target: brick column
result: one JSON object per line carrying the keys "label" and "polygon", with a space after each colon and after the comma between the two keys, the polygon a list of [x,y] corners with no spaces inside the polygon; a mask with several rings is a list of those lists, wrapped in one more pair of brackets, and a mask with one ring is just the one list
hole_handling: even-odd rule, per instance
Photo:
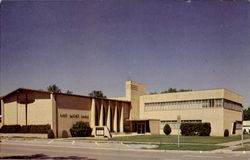
{"label": "brick column", "polygon": [[103,103],[101,104],[100,113],[99,126],[103,126],[103,115],[104,117],[103,112]]}
{"label": "brick column", "polygon": [[110,106],[110,102],[109,101],[108,110],[107,116],[107,120],[106,123],[107,121],[107,126],[109,130],[111,130],[110,125],[110,108],[111,110]]}
{"label": "brick column", "polygon": [[91,125],[90,123],[91,128],[94,128],[95,124],[95,100],[96,99],[92,98],[91,112]]}
{"label": "brick column", "polygon": [[113,127],[114,132],[117,132],[117,102],[115,107],[114,118],[113,122],[114,126],[113,124],[114,129]]}
{"label": "brick column", "polygon": [[2,125],[6,124],[5,123],[5,119],[4,108],[4,102],[2,98],[1,103],[1,114],[2,118],[1,116],[2,121]]}
{"label": "brick column", "polygon": [[123,128],[124,123],[123,118],[124,120],[123,113],[123,106],[121,107],[121,111],[120,124],[120,130],[121,134],[123,131],[124,133]]}

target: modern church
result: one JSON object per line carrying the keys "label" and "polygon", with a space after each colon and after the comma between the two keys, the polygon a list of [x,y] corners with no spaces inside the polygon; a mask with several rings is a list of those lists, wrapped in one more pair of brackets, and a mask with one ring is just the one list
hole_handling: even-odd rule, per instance
{"label": "modern church", "polygon": [[63,129],[70,135],[70,129],[74,123],[81,121],[88,122],[93,129],[92,134],[95,136],[106,136],[110,137],[113,134],[163,134],[163,128],[165,124],[169,124],[172,130],[171,134],[177,134],[178,127],[177,118],[181,123],[194,122],[209,122],[211,125],[211,136],[223,136],[226,129],[229,130],[230,135],[235,135],[240,134],[241,130],[242,114],[242,98],[241,96],[226,89],[216,89],[192,91],[169,93],[146,95],[146,85],[132,81],[126,81],[125,86],[125,97],[109,98],[95,98],[87,96],[61,93],[55,93],[44,91],[20,88],[2,97],[1,100],[2,125],[12,125],[16,124],[25,125],[31,125],[50,124],[56,136],[61,138]]}

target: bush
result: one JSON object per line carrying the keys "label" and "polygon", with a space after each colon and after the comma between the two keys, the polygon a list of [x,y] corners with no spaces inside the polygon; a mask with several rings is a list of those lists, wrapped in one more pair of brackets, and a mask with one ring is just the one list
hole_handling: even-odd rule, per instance
{"label": "bush", "polygon": [[163,130],[166,135],[169,135],[171,132],[171,126],[170,128],[169,124],[167,124],[165,125]]}
{"label": "bush", "polygon": [[247,132],[245,128],[243,131],[243,134],[247,134]]}
{"label": "bush", "polygon": [[18,125],[6,125],[2,126],[2,129],[1,127],[0,132],[5,133],[48,133],[49,129],[51,128],[49,124],[45,125],[29,125],[25,126],[27,125],[22,126]]}
{"label": "bush", "polygon": [[3,125],[0,130],[0,133],[18,133],[18,129],[19,131],[21,127],[20,125]]}
{"label": "bush", "polygon": [[51,139],[55,138],[54,133],[52,129],[49,129],[48,134],[48,138]]}
{"label": "bush", "polygon": [[204,123],[200,124],[203,125],[199,128],[198,129],[199,135],[202,136],[209,136],[211,132],[211,127],[210,123]]}
{"label": "bush", "polygon": [[229,136],[229,132],[228,129],[225,129],[224,133],[224,137],[228,137]]}
{"label": "bush", "polygon": [[51,129],[50,125],[30,125],[30,129],[28,133],[49,133],[47,132]]}
{"label": "bush", "polygon": [[124,132],[130,132],[131,130],[130,131],[130,126],[126,125],[124,127]]}
{"label": "bush", "polygon": [[182,123],[180,127],[181,131],[181,134],[184,136],[194,136],[198,135],[199,136],[209,136],[211,131],[211,127],[210,123]]}
{"label": "bush", "polygon": [[63,130],[62,133],[62,138],[68,138],[68,132],[65,130]]}
{"label": "bush", "polygon": [[30,133],[30,131],[31,125],[26,125],[28,126],[21,126],[20,131],[19,129],[18,133]]}
{"label": "bush", "polygon": [[88,123],[87,122],[79,121],[80,122],[75,122],[77,123],[73,124],[73,126],[74,127],[70,128],[70,132],[73,138],[74,137],[86,137],[91,135],[92,129],[90,128]]}

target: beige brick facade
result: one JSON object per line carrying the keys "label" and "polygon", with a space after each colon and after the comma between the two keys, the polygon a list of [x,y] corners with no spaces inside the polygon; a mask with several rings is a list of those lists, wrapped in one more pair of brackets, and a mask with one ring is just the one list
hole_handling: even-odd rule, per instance
{"label": "beige brick facade", "polygon": [[[225,129],[228,129],[230,134],[240,134],[238,124],[242,119],[242,96],[225,89],[216,89],[162,94],[146,95],[146,85],[131,81],[125,82],[125,97],[111,98],[103,99],[84,96],[59,93],[55,93],[26,89],[18,89],[3,97],[1,101],[2,120],[2,124],[7,125],[17,124],[24,125],[29,125],[50,124],[57,137],[61,137],[63,129],[70,133],[69,129],[78,121],[88,122],[93,129],[97,127],[105,127],[105,132],[108,131],[120,133],[123,132],[133,132],[142,133],[149,132],[152,134],[163,134],[163,126],[167,123],[171,124],[172,128],[172,134],[177,134],[177,116],[181,117],[182,123],[189,122],[209,122],[211,125],[211,136],[223,136]],[[95,131],[92,133],[95,135]]]}

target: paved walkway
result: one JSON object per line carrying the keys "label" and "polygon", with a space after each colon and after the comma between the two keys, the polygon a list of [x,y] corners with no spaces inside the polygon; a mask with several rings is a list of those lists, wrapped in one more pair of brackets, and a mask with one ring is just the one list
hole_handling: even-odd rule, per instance
{"label": "paved walkway", "polygon": [[[233,146],[241,144],[242,142],[241,140],[237,141],[234,141],[222,143],[217,144],[217,145],[226,146]],[[244,139],[243,143],[250,142],[250,139],[246,139],[245,141]]]}
{"label": "paved walkway", "polygon": [[[241,147],[242,147],[242,142],[240,139],[239,141],[235,141],[222,143],[216,144],[219,145],[224,146],[228,146],[228,147],[221,149],[215,150],[219,152],[221,152],[219,151],[224,152],[230,152]],[[250,142],[250,139],[245,139],[247,140],[243,140],[243,143],[244,145],[250,145],[250,144],[244,144],[245,143]]]}

